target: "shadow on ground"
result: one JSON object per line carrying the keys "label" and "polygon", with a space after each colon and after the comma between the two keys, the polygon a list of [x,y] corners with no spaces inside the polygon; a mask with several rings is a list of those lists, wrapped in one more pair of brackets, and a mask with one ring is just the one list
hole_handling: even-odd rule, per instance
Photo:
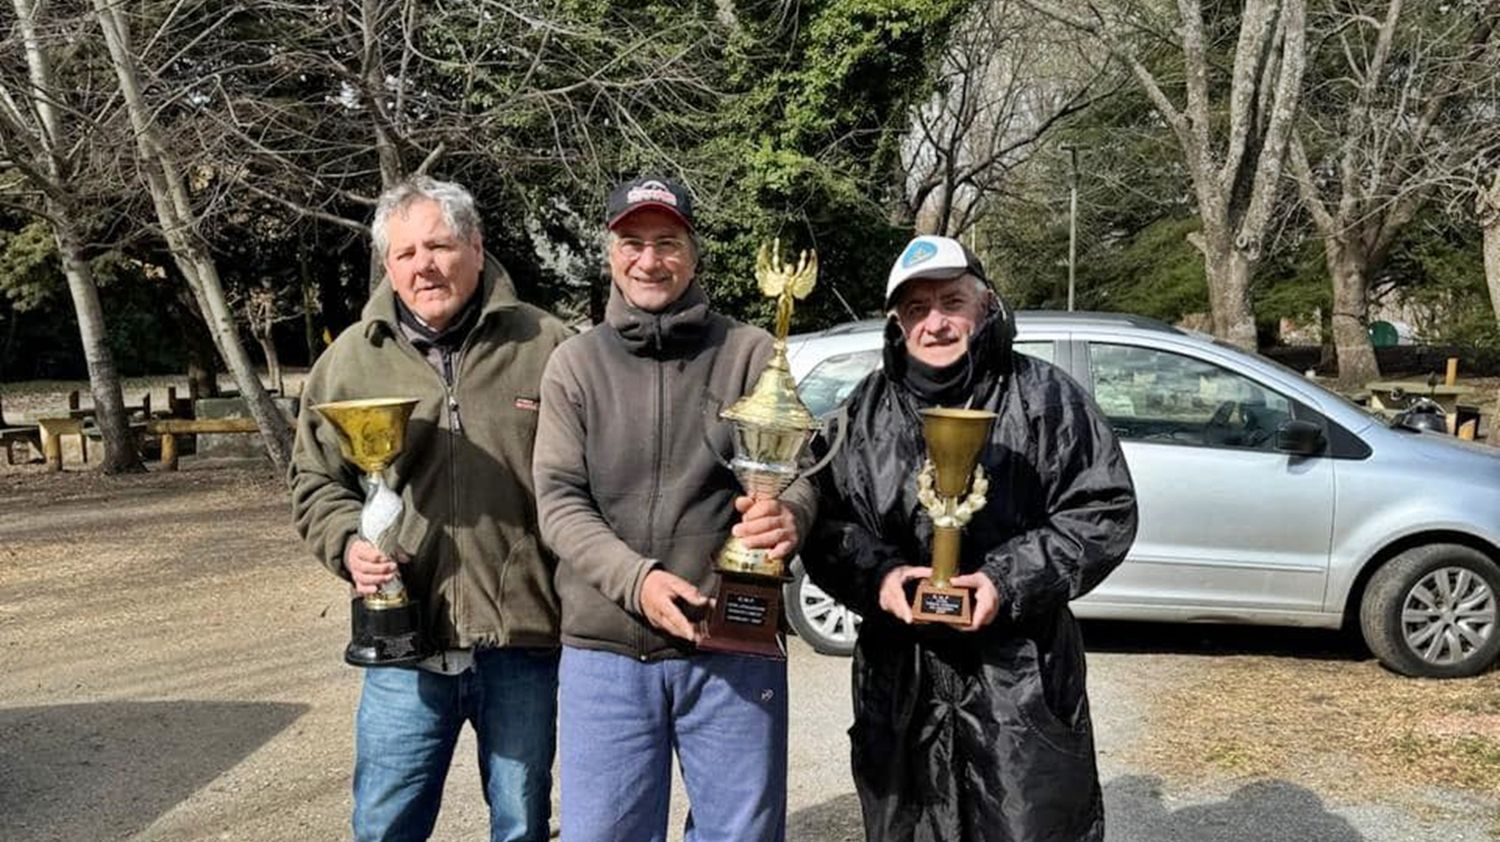
{"label": "shadow on ground", "polygon": [[1152,777],[1128,776],[1109,782],[1105,787],[1108,842],[1262,842],[1360,842],[1364,838],[1343,818],[1328,812],[1317,795],[1309,789],[1279,780],[1260,781],[1244,786],[1221,801],[1190,806],[1172,811],[1163,803],[1158,781]]}
{"label": "shadow on ground", "polygon": [[1089,651],[1127,653],[1162,653],[1215,656],[1230,655],[1257,655],[1331,661],[1362,661],[1373,657],[1356,634],[1339,630],[1241,625],[1156,623],[1091,620],[1081,622],[1086,647]]}
{"label": "shadow on ground", "polygon": [[308,707],[296,704],[166,701],[80,704],[0,709],[0,840],[103,840],[129,837],[229,769],[295,721]]}
{"label": "shadow on ground", "polygon": [[[1128,775],[1105,785],[1107,842],[1311,842],[1362,842],[1363,838],[1346,820],[1325,810],[1319,797],[1310,790],[1284,781],[1265,781],[1248,784],[1221,801],[1189,806],[1173,811],[1164,804],[1157,779]],[[857,842],[863,838],[858,797],[850,793],[792,813],[788,820],[788,842]]]}
{"label": "shadow on ground", "polygon": [[860,842],[864,839],[860,806],[856,794],[849,793],[791,813],[788,817],[787,842]]}

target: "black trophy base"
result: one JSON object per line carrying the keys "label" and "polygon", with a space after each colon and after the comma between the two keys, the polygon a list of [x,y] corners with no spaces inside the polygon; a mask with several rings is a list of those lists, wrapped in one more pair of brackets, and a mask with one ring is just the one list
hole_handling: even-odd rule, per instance
{"label": "black trophy base", "polygon": [[422,634],[419,607],[414,601],[388,608],[375,609],[368,607],[363,597],[355,597],[351,603],[351,641],[345,650],[344,659],[350,665],[361,667],[380,667],[407,666],[417,663],[432,654]]}
{"label": "black trophy base", "polygon": [[721,572],[712,610],[706,622],[706,636],[699,642],[699,649],[785,660],[786,655],[778,637],[781,612],[782,584],[779,579],[725,572]]}
{"label": "black trophy base", "polygon": [[919,623],[942,623],[960,626],[968,626],[972,619],[972,590],[968,588],[947,586],[941,587],[934,584],[929,580],[924,579],[918,584],[912,606],[913,621]]}

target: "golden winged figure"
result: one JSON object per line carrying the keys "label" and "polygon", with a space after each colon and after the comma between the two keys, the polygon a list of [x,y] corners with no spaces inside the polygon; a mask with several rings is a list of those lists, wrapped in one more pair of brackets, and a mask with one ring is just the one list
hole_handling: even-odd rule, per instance
{"label": "golden winged figure", "polygon": [[802,300],[811,292],[816,283],[818,266],[816,250],[802,250],[795,266],[782,260],[778,237],[770,244],[763,244],[759,250],[756,263],[756,278],[763,294],[777,299],[775,334],[777,342],[784,341],[788,333],[794,300]]}

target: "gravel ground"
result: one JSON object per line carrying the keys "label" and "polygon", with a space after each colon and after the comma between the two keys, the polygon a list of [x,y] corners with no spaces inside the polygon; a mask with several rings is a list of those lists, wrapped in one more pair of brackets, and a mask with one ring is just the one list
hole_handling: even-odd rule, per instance
{"label": "gravel ground", "polygon": [[[73,470],[54,476],[28,466],[0,476],[0,816],[3,840],[295,840],[347,838],[351,733],[359,674],[338,659],[348,631],[343,588],[307,557],[291,529],[285,495],[274,473],[264,468],[213,466],[186,460],[183,473],[114,478]],[[1112,842],[1489,840],[1497,803],[1480,792],[1444,786],[1351,796],[1323,782],[1363,767],[1341,759],[1336,746],[1307,745],[1306,762],[1251,775],[1213,762],[1171,762],[1155,749],[1183,726],[1169,701],[1215,680],[1215,670],[1244,656],[1266,659],[1277,679],[1251,688],[1267,704],[1295,697],[1283,682],[1297,682],[1298,667],[1368,669],[1368,657],[1323,638],[1090,624],[1090,678]],[[791,658],[793,705],[789,826],[793,841],[833,842],[860,839],[858,809],[847,771],[848,663],[819,656],[793,640]],[[467,736],[460,744],[435,839],[471,839],[483,836],[484,810]],[[673,827],[680,828],[685,804],[678,790]]]}

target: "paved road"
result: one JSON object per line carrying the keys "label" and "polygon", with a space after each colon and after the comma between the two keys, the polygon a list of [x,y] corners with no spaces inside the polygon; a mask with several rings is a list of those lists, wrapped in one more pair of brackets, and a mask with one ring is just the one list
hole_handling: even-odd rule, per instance
{"label": "paved road", "polygon": [[[188,474],[85,483],[66,476],[0,483],[0,553],[0,840],[243,840],[289,842],[347,838],[351,728],[360,675],[337,658],[347,635],[347,607],[338,584],[306,558],[287,524],[286,504],[273,476],[228,473],[196,477]],[[1142,732],[1149,701],[1192,673],[1199,658],[1156,652],[1101,652],[1090,656],[1091,683],[1112,842],[1326,842],[1488,839],[1481,821],[1428,825],[1403,809],[1381,804],[1326,805],[1320,795],[1292,781],[1206,781],[1195,792],[1166,791],[1149,772],[1126,763],[1127,749]],[[847,771],[848,661],[818,656],[794,639],[791,649],[793,707],[789,823],[793,842],[835,842],[860,839],[857,805]],[[436,836],[439,841],[482,838],[485,814],[468,738],[461,742]],[[684,804],[678,790],[673,827],[680,828]]]}

